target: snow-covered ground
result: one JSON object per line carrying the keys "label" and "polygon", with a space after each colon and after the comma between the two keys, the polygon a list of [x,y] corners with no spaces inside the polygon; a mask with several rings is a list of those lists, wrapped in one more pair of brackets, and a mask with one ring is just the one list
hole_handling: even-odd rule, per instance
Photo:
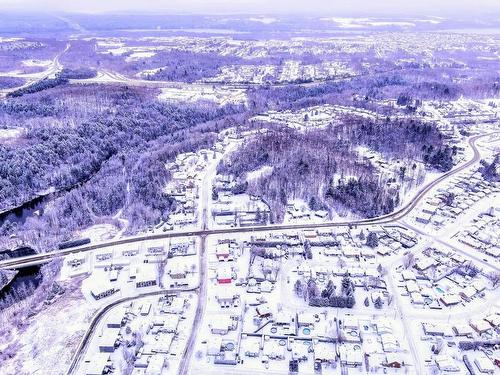
{"label": "snow-covered ground", "polygon": [[[114,369],[114,374],[128,374],[134,367],[134,360],[130,364],[131,352],[135,358],[137,368],[139,362],[144,364],[144,368],[148,368],[149,372],[153,371],[153,363],[159,360],[162,364],[158,370],[157,375],[176,373],[190,333],[189,327],[192,326],[197,303],[197,296],[193,293],[182,293],[174,297],[174,299],[183,301],[178,312],[166,312],[166,304],[168,300],[161,296],[143,297],[128,301],[118,305],[105,314],[94,329],[94,334],[89,344],[88,349],[82,356],[77,373],[90,373],[100,366],[105,365]],[[102,349],[106,346],[112,344],[116,338],[121,343],[112,351]],[[104,357],[109,358],[108,362],[100,360]],[[125,323],[120,325],[119,321],[123,318]],[[140,351],[137,356],[135,352],[136,348]],[[117,318],[119,318],[117,325],[109,326],[117,322]]]}
{"label": "snow-covered ground", "polygon": [[52,60],[37,60],[31,59],[29,60],[25,60],[22,62],[24,66],[33,67],[48,67],[52,64]]}
{"label": "snow-covered ground", "polygon": [[8,128],[4,129],[0,129],[0,142],[3,142],[15,139],[19,137],[23,134],[25,133],[25,129],[21,128]]}
{"label": "snow-covered ground", "polygon": [[[65,372],[73,350],[86,330],[93,312],[121,298],[135,299],[110,311],[98,326],[89,350],[84,357],[90,363],[100,358],[99,342],[106,337],[107,322],[129,307],[133,317],[126,324],[133,332],[152,325],[160,312],[158,297],[139,297],[145,293],[162,291],[156,282],[174,290],[180,285],[193,291],[199,285],[201,271],[207,266],[207,298],[200,301],[205,307],[190,373],[287,373],[290,359],[301,358],[300,373],[313,374],[315,360],[329,358],[322,368],[325,374],[343,374],[337,357],[362,360],[360,366],[368,372],[363,353],[369,354],[371,367],[378,372],[389,358],[404,362],[405,370],[383,368],[386,373],[432,373],[434,364],[465,372],[457,342],[467,338],[449,333],[453,325],[468,326],[474,330],[470,335],[473,339],[498,339],[492,324],[486,325],[484,317],[500,315],[499,290],[488,283],[488,272],[498,268],[498,261],[459,241],[459,234],[480,223],[475,232],[497,230],[476,217],[489,210],[500,197],[494,186],[483,186],[476,166],[433,188],[404,224],[415,227],[421,235],[399,228],[375,226],[364,227],[363,236],[370,232],[376,233],[380,242],[376,248],[368,247],[358,228],[287,231],[262,231],[250,233],[207,236],[207,264],[200,264],[200,241],[184,245],[180,239],[143,241],[132,245],[120,245],[65,257],[60,279],[69,285],[67,293],[54,303],[44,308],[22,334],[13,333],[18,356],[0,363],[1,374],[29,373],[58,374]],[[146,231],[155,234],[170,230],[211,229],[224,226],[209,214],[217,210],[250,213],[249,223],[269,208],[262,199],[245,194],[221,194],[215,202],[211,198],[217,165],[222,157],[239,146],[244,138],[233,134],[221,138],[212,149],[178,155],[173,173],[174,181],[166,187],[166,192],[175,193],[182,208],[169,218],[174,224],[162,223]],[[285,53],[301,52],[311,39],[274,40],[268,42],[237,40],[228,37],[212,38],[157,37],[144,40],[166,44],[161,46],[129,46],[118,37],[98,40],[100,52],[127,56],[127,61],[150,58],[161,50],[182,50],[196,52],[211,52],[245,58],[266,57],[271,49]],[[471,100],[462,98],[451,102],[425,101],[417,114],[439,124],[458,146],[466,146],[458,131],[463,121],[477,120],[477,124],[466,128],[471,132],[498,130],[498,121],[483,123],[498,118],[500,99]],[[313,80],[353,74],[354,70],[341,61],[307,65],[290,57],[280,65],[240,65],[223,67],[221,75],[210,79],[215,82],[251,82]],[[324,105],[292,111],[270,112],[256,116],[254,120],[277,122],[302,130],[329,125],[347,114],[375,120],[379,115],[375,112],[348,106]],[[339,291],[345,271],[349,273],[355,284],[356,305],[351,309],[312,307],[294,289],[297,281],[305,285],[313,280],[322,291],[330,279]],[[186,102],[212,101],[221,104],[247,104],[246,90],[198,84],[161,89],[160,100]],[[415,283],[407,283],[401,264],[408,253],[414,254],[418,261],[437,261],[441,270],[458,266],[449,259],[459,255],[465,264],[473,263],[484,271],[477,276],[449,275],[434,281],[431,271],[419,273]],[[195,292],[182,292],[181,296],[188,301],[169,354],[168,364],[156,372],[164,374],[176,372],[193,325],[194,312],[198,302]],[[360,36],[359,41],[334,39],[312,49],[319,54],[339,45],[356,53],[372,51],[380,58],[386,51],[400,49],[400,37],[380,34],[375,42],[379,45],[392,38],[397,42],[387,46],[373,48],[373,40]],[[335,219],[335,213],[311,210],[307,202],[296,199],[289,202],[285,223],[307,224]],[[331,18],[340,27],[358,28],[396,26],[411,27],[420,22],[439,23],[439,19],[391,21],[368,18]],[[443,221],[424,225],[415,218],[449,191],[460,199],[458,210],[444,209]],[[382,173],[395,174],[402,164],[364,147],[357,147],[358,156],[371,160]],[[113,224],[98,224],[79,233],[97,243],[123,235]],[[417,302],[426,289],[434,301],[448,295],[458,296],[472,287],[479,292],[452,305],[428,307]],[[412,200],[419,188],[442,174],[428,171],[424,176],[412,176],[422,184],[402,192],[401,207]],[[444,346],[439,355],[430,351],[440,340],[422,330],[423,323],[431,323],[443,330]],[[220,354],[239,352],[237,367],[215,365],[213,350]],[[498,138],[479,142],[482,157],[487,159],[498,151]],[[125,373],[123,342],[111,356],[117,373]],[[98,72],[97,82],[127,81],[125,77],[115,72]],[[0,139],[9,141],[22,135],[22,129],[0,129]],[[246,175],[250,182],[272,172],[273,166],[265,166]],[[498,357],[498,349],[467,352],[472,361],[480,356]],[[50,68],[53,60],[24,60],[24,66]],[[478,181],[479,191],[472,193],[456,186],[474,180]],[[226,240],[231,240],[232,260],[224,262],[217,258],[226,250]],[[272,241],[270,257],[254,257],[250,251],[261,251]],[[113,287],[110,295],[96,299],[95,292],[107,286]],[[271,24],[279,20],[269,17],[252,17],[250,21]],[[147,333],[146,345],[158,345],[158,336]],[[306,241],[311,244],[312,260],[303,255]],[[189,253],[169,258],[169,251],[180,251],[185,246]],[[459,161],[469,160],[473,154],[467,146]],[[403,241],[403,231],[419,244],[409,245]],[[283,325],[298,328],[290,340]],[[225,331],[220,322],[232,324],[227,333],[213,333],[213,329]],[[480,333],[471,325],[477,320],[487,328]],[[424,252],[429,248],[443,250],[444,256]],[[267,319],[258,308],[270,310],[274,319]],[[496,238],[494,233],[480,233],[482,239]],[[381,309],[373,306],[378,296],[384,302]],[[189,215],[192,220],[188,225],[177,224]],[[278,324],[278,318],[289,319],[292,324]],[[343,344],[332,343],[340,332]],[[157,72],[159,68],[141,72],[142,76]],[[148,303],[154,306],[147,314],[142,311]],[[122,338],[131,339],[124,326]],[[138,286],[137,279],[153,285]],[[17,40],[0,37],[0,43]],[[299,316],[311,320],[299,324]],[[43,77],[42,72],[24,77]],[[160,248],[160,255],[151,251]],[[381,285],[366,285],[375,281]],[[121,220],[118,212],[114,219]]]}
{"label": "snow-covered ground", "polygon": [[392,27],[413,28],[419,24],[424,23],[438,24],[442,22],[442,19],[432,18],[434,17],[425,18],[421,18],[401,21],[397,20],[392,20],[381,18],[343,17],[329,17],[327,18],[323,18],[320,20],[333,22],[337,27],[344,28],[348,28],[359,29],[371,27]]}
{"label": "snow-covered ground", "polygon": [[342,115],[352,115],[375,120],[380,116],[373,111],[352,107],[336,105],[322,105],[318,106],[308,107],[299,110],[271,111],[253,117],[251,120],[282,124],[300,130],[304,130],[314,128],[323,128],[335,122],[342,120]]}
{"label": "snow-covered ground", "polygon": [[205,86],[194,86],[189,88],[162,88],[161,93],[158,97],[159,99],[164,101],[185,102],[211,101],[221,105],[232,104],[246,104],[247,101],[246,90],[242,89],[226,88],[217,88]]}
{"label": "snow-covered ground", "polygon": [[139,52],[134,52],[127,56],[126,61],[128,62],[132,61],[136,61],[138,60],[152,57],[156,55],[156,52],[152,51],[143,51]]}
{"label": "snow-covered ground", "polygon": [[266,24],[270,24],[275,23],[279,21],[279,19],[274,17],[266,17],[263,16],[259,17],[252,17],[247,20],[249,20],[255,22]]}
{"label": "snow-covered ground", "polygon": [[16,330],[12,328],[15,338],[10,342],[16,349],[16,357],[0,362],[0,372],[5,375],[24,374],[37,374],[58,375],[66,373],[75,350],[89,326],[91,316],[95,311],[93,306],[87,304],[80,290],[80,280],[71,280],[70,282],[61,284],[67,288],[65,294],[52,304],[44,306],[40,312],[31,319],[36,319],[36,324],[29,324],[23,333],[16,335]]}
{"label": "snow-covered ground", "polygon": [[[298,298],[293,289],[296,280],[300,278],[308,279],[306,268],[316,270],[313,277],[317,283],[322,272],[339,269],[338,257],[322,254],[321,247],[313,248],[313,260],[306,260],[300,255],[269,261],[273,268],[272,274],[277,273],[277,281],[270,283],[271,289],[264,289],[265,282],[260,284],[259,292],[251,292],[252,282],[247,278],[260,268],[255,266],[253,271],[249,271],[251,245],[241,246],[246,241],[250,241],[253,236],[241,234],[214,238],[209,243],[208,267],[210,271],[208,277],[209,285],[204,318],[195,350],[196,355],[192,363],[192,371],[206,373],[225,372],[226,368],[214,363],[214,353],[219,351],[218,346],[230,343],[242,361],[230,368],[232,373],[264,373],[268,371],[275,373],[288,373],[288,359],[304,355],[308,359],[300,365],[300,373],[314,374],[313,364],[316,358],[323,358],[323,344],[332,363],[323,363],[323,373],[332,374],[341,374],[340,365],[335,360],[336,345],[319,343],[317,338],[337,337],[337,320],[348,320],[354,322],[343,332],[347,335],[358,334],[344,344],[336,347],[340,350],[354,350],[359,352],[361,359],[363,352],[371,353],[374,361],[369,363],[372,368],[380,365],[385,358],[377,331],[372,324],[390,319],[391,332],[385,332],[394,338],[400,358],[411,367],[412,362],[402,324],[394,319],[397,315],[393,305],[379,310],[374,308],[372,302],[370,307],[364,307],[363,302],[366,295],[370,299],[372,293],[356,288],[356,297],[357,303],[355,309],[328,309],[308,306],[302,297]],[[296,320],[297,314],[301,316],[313,316],[315,323],[311,326],[304,326],[291,336],[294,340],[280,340],[282,327],[274,322],[281,316]],[[223,242],[230,238],[241,244],[234,248],[235,261],[220,262],[215,255],[216,240]],[[347,257],[341,267],[363,270],[378,275],[377,265],[380,260],[370,257],[361,261]],[[213,332],[217,321],[227,319],[231,316],[237,323],[236,327],[226,333],[218,334]],[[231,270],[233,279],[229,284],[217,282],[219,275],[227,268]],[[225,295],[237,297],[229,308],[220,308],[220,299]],[[258,317],[258,310],[269,309],[273,314],[268,325],[266,318]],[[281,237],[275,233],[260,233],[255,237],[272,240]],[[251,336],[257,329],[261,334]],[[346,242],[343,246],[347,249],[351,245]],[[289,235],[293,235],[294,231],[285,231]],[[364,345],[359,340],[359,336],[363,337]],[[237,284],[241,280],[245,281],[243,285]],[[340,283],[342,272],[337,281]],[[266,335],[263,341],[260,335]]]}
{"label": "snow-covered ground", "polygon": [[92,243],[98,242],[102,242],[110,239],[114,237],[118,233],[118,229],[114,225],[110,224],[97,224],[83,230],[79,232],[79,237],[85,238],[89,238]]}

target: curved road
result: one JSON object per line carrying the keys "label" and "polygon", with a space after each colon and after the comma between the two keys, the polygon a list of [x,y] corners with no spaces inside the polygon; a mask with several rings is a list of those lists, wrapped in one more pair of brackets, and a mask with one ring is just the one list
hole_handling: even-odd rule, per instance
{"label": "curved road", "polygon": [[[199,297],[193,325],[179,368],[179,374],[184,375],[188,373],[199,326],[202,320],[205,308],[206,286],[206,237],[210,235],[238,233],[247,233],[267,231],[278,231],[298,229],[307,229],[384,224],[391,224],[403,219],[410,214],[426,195],[433,188],[443,181],[477,163],[480,159],[480,154],[475,143],[482,138],[500,133],[499,132],[471,136],[467,142],[473,151],[473,157],[466,162],[442,175],[419,190],[413,199],[403,207],[392,213],[374,218],[341,222],[330,222],[314,224],[279,224],[238,228],[208,229],[206,222],[206,212],[204,212],[204,218],[201,229],[190,231],[178,231],[167,233],[138,236],[96,244],[12,259],[0,262],[0,268],[17,268],[50,261],[56,258],[70,254],[89,251],[119,245],[158,239],[198,236],[201,240],[200,249],[200,277],[198,286],[190,288],[154,291],[119,299],[101,309],[94,317],[85,335],[76,351],[67,374],[73,374],[80,363],[82,355],[86,351],[95,329],[105,314],[117,305],[143,297],[173,293],[196,291]],[[79,84],[94,83],[112,83],[148,86],[180,86],[184,84],[177,82],[149,81],[137,79],[132,79],[116,73],[104,71],[99,73],[97,78],[93,80],[72,80],[71,83]],[[65,50],[55,57],[51,67],[45,73],[42,79],[60,70],[59,57],[69,49],[69,43]],[[219,84],[219,86],[232,87],[250,87],[255,85],[227,84]],[[300,84],[304,87],[326,83],[324,81]],[[327,83],[355,78],[356,76],[328,80]],[[208,85],[212,87],[214,83],[194,83],[201,86]],[[270,86],[282,86],[285,84],[276,84]]]}
{"label": "curved road", "polygon": [[88,329],[76,350],[67,373],[69,375],[75,373],[81,361],[83,353],[86,353],[88,346],[93,336],[95,329],[108,312],[115,307],[123,303],[130,302],[143,297],[172,294],[183,292],[195,291],[197,287],[192,288],[178,289],[160,290],[143,293],[136,296],[131,296],[118,299],[107,305],[100,310],[98,312],[93,318]]}
{"label": "curved road", "polygon": [[67,43],[66,48],[55,56],[50,65],[44,72],[36,73],[34,77],[31,75],[20,75],[16,77],[20,78],[24,78],[26,81],[26,83],[20,86],[15,87],[3,90],[0,90],[0,97],[6,96],[10,93],[30,86],[41,81],[57,74],[63,67],[59,60],[61,56],[65,54],[69,49],[71,45],[70,43]]}
{"label": "curved road", "polygon": [[441,182],[450,177],[463,171],[476,163],[480,160],[480,154],[477,148],[476,143],[479,139],[497,134],[500,134],[500,132],[495,132],[484,134],[476,135],[469,138],[468,143],[474,153],[471,159],[459,166],[445,173],[419,190],[413,199],[403,207],[392,213],[374,218],[357,220],[342,222],[334,222],[303,224],[281,224],[257,226],[216,229],[209,229],[205,228],[189,231],[179,231],[130,237],[106,242],[45,253],[1,261],[0,268],[8,269],[18,268],[35,264],[43,263],[62,256],[120,245],[151,240],[184,237],[239,233],[247,233],[267,231],[278,231],[298,229],[305,229],[326,228],[348,226],[358,226],[382,224],[388,224],[393,223],[404,218],[418,205],[428,192]]}
{"label": "curved road", "polygon": [[[461,165],[444,174],[422,188],[408,204],[393,213],[376,218],[340,223],[302,224],[261,226],[242,228],[232,228],[217,230],[207,230],[207,214],[205,210],[203,212],[202,229],[189,232],[176,232],[157,235],[145,236],[121,240],[76,249],[69,249],[65,251],[69,253],[92,250],[96,248],[112,246],[121,243],[127,243],[151,239],[190,236],[200,236],[200,274],[199,285],[195,288],[151,292],[132,297],[128,297],[115,301],[101,310],[94,318],[87,332],[77,350],[67,374],[73,374],[81,359],[82,353],[85,353],[95,328],[106,313],[118,304],[149,295],[155,295],[186,291],[198,291],[198,303],[191,332],[185,347],[184,354],[181,360],[178,373],[182,375],[188,374],[199,328],[203,318],[205,308],[206,286],[206,235],[234,233],[275,230],[313,228],[352,225],[367,225],[393,223],[407,216],[427,194],[434,187],[446,179],[470,167],[480,160],[480,154],[475,144],[481,138],[500,133],[500,132],[482,134],[471,137],[468,142],[473,151],[473,157]],[[410,344],[414,356],[418,362],[417,350]],[[208,197],[202,196],[202,203],[206,206]],[[56,252],[57,256],[61,256],[61,252]],[[399,315],[403,317],[402,312],[398,311]]]}
{"label": "curved road", "polygon": [[184,375],[188,373],[199,326],[202,320],[204,312],[204,301],[206,294],[206,237],[215,234],[248,233],[266,231],[319,228],[345,226],[385,224],[394,223],[409,215],[430,190],[443,181],[452,176],[463,171],[476,163],[480,160],[480,154],[477,148],[476,143],[479,139],[500,133],[500,132],[476,135],[469,138],[468,143],[473,151],[473,157],[466,162],[442,175],[422,188],[409,203],[393,213],[375,218],[343,222],[333,222],[314,224],[299,224],[258,226],[241,228],[213,229],[208,229],[206,223],[206,212],[202,213],[204,218],[201,230],[184,231],[133,237],[92,245],[18,258],[0,262],[0,268],[17,268],[36,263],[45,262],[69,254],[89,251],[112,246],[149,240],[191,236],[199,236],[201,240],[200,253],[200,277],[198,287],[170,290],[164,290],[145,293],[136,296],[126,297],[113,302],[105,307],[97,313],[79,346],[68,371],[68,375],[74,373],[92,337],[95,328],[107,312],[117,305],[129,301],[146,296],[192,291],[197,291],[199,296],[198,304],[192,330],[186,346],[184,354],[179,367],[179,374]]}

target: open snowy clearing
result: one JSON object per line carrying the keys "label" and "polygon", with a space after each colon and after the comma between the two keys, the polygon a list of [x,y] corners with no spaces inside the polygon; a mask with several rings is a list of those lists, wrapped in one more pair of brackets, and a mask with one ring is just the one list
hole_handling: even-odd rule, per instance
{"label": "open snowy clearing", "polygon": [[94,310],[85,301],[79,287],[80,283],[75,280],[70,282],[64,295],[54,303],[43,308],[43,310],[31,319],[36,319],[37,324],[30,324],[25,332],[15,338],[12,344],[17,347],[16,356],[0,364],[0,372],[5,375],[26,374],[60,375],[65,374],[70,363],[73,353],[87,329]]}
{"label": "open snowy clearing", "polygon": [[196,86],[191,88],[161,88],[161,94],[158,96],[159,100],[181,102],[194,102],[206,100],[208,101],[212,101],[221,105],[232,104],[245,104],[247,100],[246,94],[246,90],[242,89],[230,89],[206,87],[200,87]]}

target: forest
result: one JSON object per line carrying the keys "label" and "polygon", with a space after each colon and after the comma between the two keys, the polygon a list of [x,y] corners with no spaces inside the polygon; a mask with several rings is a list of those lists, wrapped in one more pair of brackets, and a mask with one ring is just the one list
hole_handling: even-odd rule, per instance
{"label": "forest", "polygon": [[[233,64],[242,60],[233,57],[221,56],[216,54],[204,53],[196,53],[177,51],[175,52],[164,52],[156,55],[148,61],[146,68],[155,68],[159,69],[155,73],[146,75],[146,79],[155,80],[177,81],[186,82],[193,82],[208,77],[219,75],[221,66]],[[136,66],[144,69],[144,64],[137,64]]]}
{"label": "forest", "polygon": [[27,94],[35,93],[41,91],[56,87],[68,83],[68,79],[61,77],[54,78],[46,78],[40,81],[34,83],[22,88],[13,91],[7,94],[7,97],[18,97]]}
{"label": "forest", "polygon": [[[454,151],[445,145],[441,135],[434,125],[411,119],[386,119],[377,121],[346,115],[343,120],[324,129],[318,129],[302,132],[279,126],[270,127],[266,134],[256,136],[218,166],[218,173],[236,176],[242,183],[237,186],[245,186],[248,193],[260,196],[270,205],[276,221],[283,220],[288,200],[299,198],[305,200],[313,210],[328,209],[351,212],[362,217],[373,217],[391,212],[399,203],[398,190],[382,178],[372,163],[359,157],[356,151],[356,146],[365,146],[382,153],[389,158],[394,157],[425,162],[430,167],[444,171],[451,168]],[[246,177],[249,172],[257,171],[266,166],[272,167],[272,171],[248,182]],[[402,169],[399,176],[403,178],[407,170]]]}
{"label": "forest", "polygon": [[[200,148],[211,147],[216,138],[216,131],[231,122],[223,121],[232,116],[238,116],[243,108],[235,106],[220,107],[208,104],[194,106],[168,104],[157,101],[155,90],[134,89],[126,87],[68,86],[63,85],[50,90],[8,99],[0,107],[0,124],[16,123],[25,127],[26,134],[15,144],[0,144],[0,172],[3,176],[0,188],[0,199],[3,209],[19,205],[49,188],[68,192],[57,199],[41,218],[32,218],[24,225],[58,235],[69,235],[71,231],[98,222],[100,218],[112,216],[120,209],[129,220],[131,230],[151,224],[168,215],[171,203],[163,194],[163,189],[170,176],[164,165],[180,152],[195,151]],[[20,230],[7,221],[0,230],[5,235]]]}
{"label": "forest", "polygon": [[[449,69],[438,70],[429,68],[419,69],[397,67],[388,72],[369,72],[357,75],[348,80],[333,80],[314,85],[296,85],[276,86],[264,85],[260,87],[254,88],[249,91],[249,107],[256,111],[279,110],[295,109],[327,103],[333,103],[343,105],[352,105],[364,107],[373,105],[383,113],[389,108],[374,104],[378,101],[402,98],[406,101],[439,100],[446,101],[455,100],[460,97],[477,98],[497,97],[500,93],[500,87],[498,74],[469,73],[470,77],[466,80],[461,79],[464,71]],[[361,99],[353,102],[354,96]]]}
{"label": "forest", "polygon": [[92,78],[96,76],[96,71],[92,69],[86,68],[71,69],[67,68],[63,68],[60,72],[56,74],[55,78],[46,78],[25,87],[20,88],[9,93],[7,95],[9,98],[22,96],[22,95],[35,93],[59,86],[64,85],[68,83],[70,79],[85,79]]}
{"label": "forest", "polygon": [[7,89],[17,87],[23,85],[25,81],[23,79],[15,77],[7,77],[3,76],[5,77],[0,77],[0,90],[5,89]]}
{"label": "forest", "polygon": [[[456,149],[448,147],[434,124],[408,118],[396,120],[400,114],[410,115],[423,100],[453,100],[463,95],[475,96],[497,95],[500,89],[495,77],[473,72],[468,80],[458,80],[464,69],[448,69],[410,64],[398,67],[386,61],[373,61],[373,69],[363,69],[361,55],[353,53],[348,60],[360,73],[350,79],[332,80],[311,85],[261,85],[248,88],[248,107],[230,105],[222,107],[207,103],[179,104],[158,102],[158,90],[137,87],[98,85],[74,85],[68,80],[92,78],[102,69],[136,77],[138,73],[152,69],[145,79],[192,82],[218,74],[223,66],[272,64],[278,66],[293,56],[276,49],[266,56],[250,59],[207,51],[160,50],[153,56],[142,59],[129,59],[131,51],[123,54],[101,53],[95,39],[77,39],[66,42],[40,38],[26,41],[23,49],[0,53],[7,58],[4,67],[20,66],[28,57],[52,61],[57,55],[64,68],[55,78],[45,79],[13,92],[0,105],[0,127],[21,129],[21,136],[14,141],[0,144],[0,171],[4,177],[0,183],[0,210],[18,206],[51,189],[63,192],[46,210],[42,217],[30,220],[22,226],[68,237],[72,231],[112,218],[118,212],[129,221],[130,230],[135,231],[168,216],[176,203],[163,194],[162,188],[171,177],[163,166],[178,153],[211,146],[220,130],[230,126],[245,124],[246,119],[269,110],[293,110],[320,104],[339,104],[368,109],[381,114],[377,121],[347,115],[326,129],[302,133],[270,125],[269,131],[248,142],[219,167],[219,172],[233,174],[239,178],[237,190],[262,196],[272,208],[274,221],[282,221],[288,199],[303,198],[313,210],[323,209],[365,217],[372,217],[392,211],[400,201],[397,184],[412,178],[416,162],[441,171],[447,171],[452,167]],[[372,163],[360,156],[356,149],[360,145],[390,158],[402,157],[407,162],[396,181],[382,176]],[[311,64],[318,63],[330,56],[317,56],[306,51],[292,58]],[[271,172],[246,182],[245,174],[267,166],[272,167]],[[0,230],[6,236],[21,229],[6,222]],[[21,82],[16,79],[1,78],[0,85],[8,87]],[[379,104],[386,99],[396,99],[394,107]],[[38,66],[22,66],[26,72],[38,71]]]}

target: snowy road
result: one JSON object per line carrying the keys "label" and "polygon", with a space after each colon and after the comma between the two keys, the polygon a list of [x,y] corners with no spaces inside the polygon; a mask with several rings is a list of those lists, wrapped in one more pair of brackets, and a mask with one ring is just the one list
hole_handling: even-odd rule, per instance
{"label": "snowy road", "polygon": [[[201,182],[201,191],[198,211],[201,218],[198,229],[133,237],[115,240],[107,242],[14,259],[0,262],[0,268],[18,268],[28,265],[42,263],[69,254],[90,251],[123,244],[157,239],[199,236],[199,247],[200,276],[198,286],[190,289],[180,289],[175,291],[197,291],[199,300],[193,325],[179,369],[180,374],[188,374],[197,336],[205,314],[205,306],[207,290],[207,256],[206,241],[208,236],[217,235],[239,233],[249,234],[260,231],[277,231],[331,227],[372,225],[383,224],[408,225],[401,222],[427,195],[437,185],[477,163],[480,159],[480,153],[475,143],[480,139],[500,132],[493,133],[476,135],[469,138],[468,143],[473,151],[473,157],[450,171],[442,175],[422,188],[408,204],[391,214],[371,219],[341,222],[257,226],[240,228],[211,229],[209,210],[211,201],[212,183],[216,173],[217,162],[210,163]],[[389,287],[395,298],[395,309],[404,326],[411,352],[419,374],[425,372],[416,343],[412,336],[411,323],[410,318],[425,312],[411,313],[405,312],[399,300],[400,296],[394,284],[394,278],[389,274]],[[69,374],[75,370],[93,333],[93,328],[106,312],[111,308],[124,301],[118,300],[107,306],[96,315],[79,348],[69,370]],[[439,238],[430,236],[421,230],[413,229],[426,237],[451,248],[458,252],[464,252]],[[467,253],[465,255],[481,263],[484,267],[488,267],[498,270],[496,266],[486,263],[480,259]],[[131,297],[127,297],[126,301],[152,294],[151,292]],[[160,294],[170,291],[158,291],[153,293]],[[398,258],[391,265],[391,269],[395,262],[402,260]]]}
{"label": "snowy road", "polygon": [[396,211],[390,214],[370,219],[365,219],[342,222],[332,222],[301,224],[279,224],[255,226],[217,229],[203,228],[195,230],[179,231],[174,231],[166,233],[143,235],[72,248],[24,257],[17,258],[0,262],[0,269],[13,269],[43,263],[62,256],[120,245],[151,240],[185,237],[245,233],[276,231],[311,229],[324,228],[362,226],[386,224],[396,224],[409,215],[434,187],[453,176],[479,162],[480,158],[480,154],[476,144],[479,139],[493,135],[500,134],[500,132],[494,132],[485,134],[476,135],[469,138],[468,143],[473,151],[473,157],[450,171],[445,173],[422,188],[409,203]]}

